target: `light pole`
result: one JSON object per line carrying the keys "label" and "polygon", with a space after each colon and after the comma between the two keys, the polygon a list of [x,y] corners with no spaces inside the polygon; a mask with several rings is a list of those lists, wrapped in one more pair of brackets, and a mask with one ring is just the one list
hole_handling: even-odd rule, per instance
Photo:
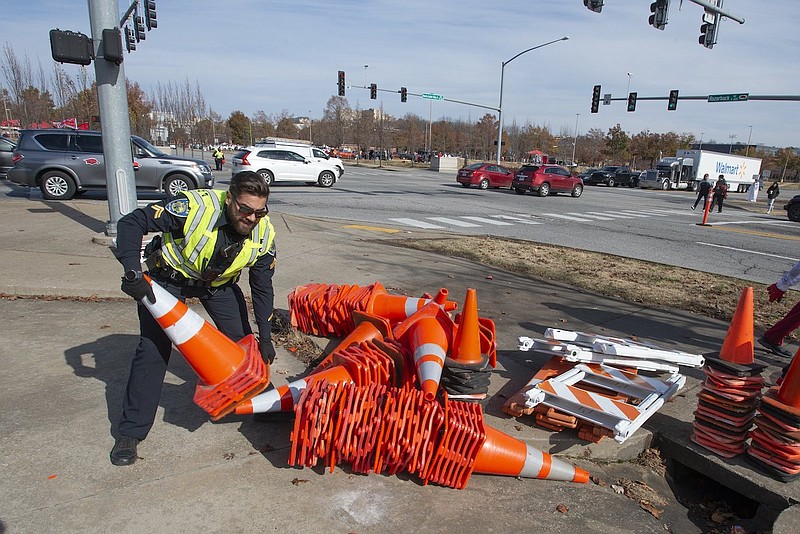
{"label": "light pole", "polygon": [[309,142],[312,142],[312,135],[313,119],[310,115],[311,114],[311,110],[309,110],[309,138]]}
{"label": "light pole", "polygon": [[628,72],[630,73],[627,73],[628,78],[628,82],[627,91],[626,95],[631,93],[630,92],[631,79],[633,75],[633,73]]}
{"label": "light pole", "polygon": [[702,150],[702,148],[704,132],[701,132],[701,135],[699,145],[699,150]]}
{"label": "light pole", "polygon": [[573,145],[572,158],[571,162],[573,167],[577,166],[576,165],[575,160],[576,145],[577,141],[578,123],[579,113],[576,113],[576,119],[574,136]]}
{"label": "light pole", "polygon": [[735,134],[730,134],[729,137],[730,141],[729,150],[729,154],[733,153],[732,152],[732,148],[733,140],[734,139],[738,136]]}
{"label": "light pole", "polygon": [[364,65],[365,75],[365,79],[364,83],[365,89],[367,86],[367,71],[368,65],[366,64]]}
{"label": "light pole", "polygon": [[745,156],[747,157],[749,153],[749,147],[751,140],[753,125],[749,125],[749,132],[747,144],[746,148],[746,152]]}
{"label": "light pole", "polygon": [[538,45],[527,49],[515,55],[508,60],[501,63],[500,97],[499,99],[498,116],[499,126],[498,131],[497,154],[496,162],[499,166],[502,152],[502,135],[503,125],[502,106],[503,94],[504,72],[505,66],[518,57],[526,53],[560,41],[568,40],[569,36],[564,36],[564,37]]}

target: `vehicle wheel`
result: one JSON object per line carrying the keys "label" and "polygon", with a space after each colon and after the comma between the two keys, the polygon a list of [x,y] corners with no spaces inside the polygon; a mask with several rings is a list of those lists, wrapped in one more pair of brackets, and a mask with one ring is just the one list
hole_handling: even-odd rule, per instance
{"label": "vehicle wheel", "polygon": [[607,186],[610,187],[614,187],[616,184],[614,179],[612,178],[611,177],[608,181]]}
{"label": "vehicle wheel", "polygon": [[471,184],[467,183],[461,183],[462,187],[467,188],[469,188]]}
{"label": "vehicle wheel", "polygon": [[489,185],[489,183],[488,179],[484,178],[483,180],[482,178],[478,185],[481,190],[485,190],[488,189]]}
{"label": "vehicle wheel", "polygon": [[661,189],[667,191],[665,190],[669,190],[669,182],[666,180],[664,180],[661,185]]}
{"label": "vehicle wheel", "polygon": [[796,205],[798,206],[794,206],[790,207],[787,213],[789,220],[796,222],[800,222],[800,205]]}
{"label": "vehicle wheel", "polygon": [[168,197],[172,198],[176,197],[179,193],[193,189],[194,189],[194,183],[184,175],[178,174],[177,175],[173,175],[167,178],[164,185],[164,189]]}
{"label": "vehicle wheel", "polygon": [[572,189],[571,196],[576,198],[581,196],[583,191],[583,186],[579,184]]}
{"label": "vehicle wheel", "polygon": [[513,188],[516,194],[520,195],[524,195],[526,192],[526,190],[525,189],[517,188]]}
{"label": "vehicle wheel", "polygon": [[541,184],[539,188],[538,195],[540,197],[545,197],[549,195],[550,191],[550,184],[546,182]]}
{"label": "vehicle wheel", "polygon": [[263,179],[267,186],[271,186],[274,181],[274,176],[271,171],[264,169],[262,169],[258,171],[258,173],[262,178]]}
{"label": "vehicle wheel", "polygon": [[635,188],[636,184],[632,181],[630,183],[629,181],[628,187],[631,188]]}
{"label": "vehicle wheel", "polygon": [[319,176],[318,182],[320,186],[327,188],[331,187],[335,181],[335,177],[333,173],[329,171],[323,171]]}
{"label": "vehicle wheel", "polygon": [[64,173],[59,171],[48,171],[42,178],[40,188],[45,199],[50,200],[68,200],[74,197],[76,193],[77,187],[75,183],[71,177]]}

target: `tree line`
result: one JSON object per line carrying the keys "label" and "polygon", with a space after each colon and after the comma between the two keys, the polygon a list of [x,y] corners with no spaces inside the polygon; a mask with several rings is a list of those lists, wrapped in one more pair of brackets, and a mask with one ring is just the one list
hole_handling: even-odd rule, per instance
{"label": "tree line", "polygon": [[[379,149],[392,153],[441,152],[472,159],[491,161],[497,157],[497,117],[488,112],[476,120],[442,118],[432,122],[413,113],[397,118],[384,114],[382,109],[352,108],[345,97],[329,97],[319,120],[308,119],[298,127],[298,122],[286,109],[274,115],[260,110],[249,116],[237,109],[224,118],[207,104],[199,83],[159,82],[148,94],[137,82],[128,80],[127,91],[131,132],[156,143],[168,141],[180,146],[199,145],[210,146],[220,143],[247,145],[269,136],[311,140],[316,144],[334,147],[352,146],[360,150]],[[527,161],[531,151],[539,151],[567,164],[576,163],[582,166],[600,166],[604,164],[626,164],[639,169],[652,168],[660,157],[672,155],[698,142],[692,133],[625,132],[618,123],[605,132],[596,128],[579,135],[565,126],[554,132],[549,126],[512,123],[505,126],[501,158],[505,161]],[[91,70],[81,66],[73,77],[56,61],[47,69],[38,61],[34,64],[27,55],[18,55],[10,44],[6,43],[0,56],[0,71],[3,79],[0,89],[7,119],[15,119],[23,128],[35,123],[58,121],[73,117],[101,129],[96,86]],[[772,176],[796,181],[800,175],[800,157],[788,146],[773,154],[750,150],[752,156],[763,158],[762,169],[772,170]]]}

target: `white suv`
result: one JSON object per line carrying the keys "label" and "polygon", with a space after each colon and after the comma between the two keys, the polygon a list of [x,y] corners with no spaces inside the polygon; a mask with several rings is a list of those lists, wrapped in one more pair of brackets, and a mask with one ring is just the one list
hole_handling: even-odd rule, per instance
{"label": "white suv", "polygon": [[344,174],[344,166],[341,159],[329,156],[324,150],[307,141],[283,138],[267,137],[256,143],[255,147],[272,148],[281,149],[294,151],[308,159],[318,162],[327,162],[336,166],[338,170],[338,179]]}
{"label": "white suv", "polygon": [[252,171],[260,174],[268,186],[277,181],[301,181],[311,184],[316,183],[323,187],[330,187],[338,180],[340,173],[337,166],[325,160],[318,161],[302,155],[293,149],[275,148],[264,146],[252,146],[239,151],[232,159],[232,174],[244,171]]}

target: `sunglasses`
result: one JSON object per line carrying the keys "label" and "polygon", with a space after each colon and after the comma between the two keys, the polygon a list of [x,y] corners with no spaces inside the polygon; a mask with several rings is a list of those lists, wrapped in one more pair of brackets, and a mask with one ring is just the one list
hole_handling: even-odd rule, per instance
{"label": "sunglasses", "polygon": [[246,216],[253,215],[253,214],[258,218],[262,218],[266,216],[269,212],[268,207],[260,209],[254,209],[251,207],[240,203],[237,198],[231,195],[231,197],[236,206],[237,210],[242,214]]}

